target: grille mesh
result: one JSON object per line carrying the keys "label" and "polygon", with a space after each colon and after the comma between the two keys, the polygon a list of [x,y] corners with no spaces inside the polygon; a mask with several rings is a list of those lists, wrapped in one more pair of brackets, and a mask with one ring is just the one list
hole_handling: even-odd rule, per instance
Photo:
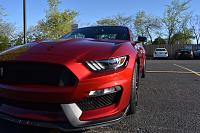
{"label": "grille mesh", "polygon": [[0,83],[17,84],[40,84],[44,85],[63,86],[73,86],[75,85],[77,80],[74,74],[64,66],[55,64],[40,63],[30,62],[0,62],[0,68],[1,72],[0,79]]}
{"label": "grille mesh", "polygon": [[112,104],[117,103],[119,100],[121,95],[121,91],[118,92],[109,94],[108,94],[100,96],[93,97],[89,97],[78,103],[77,104],[82,111],[92,110],[95,109],[111,105]]}

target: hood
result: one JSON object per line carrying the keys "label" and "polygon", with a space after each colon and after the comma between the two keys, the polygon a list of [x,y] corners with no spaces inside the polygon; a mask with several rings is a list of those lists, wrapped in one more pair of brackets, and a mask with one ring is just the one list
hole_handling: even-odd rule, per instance
{"label": "hood", "polygon": [[85,39],[72,39],[70,40],[55,40],[57,41],[48,40],[36,42],[31,43],[20,46],[15,47],[5,51],[0,54],[0,60],[15,60],[24,58],[29,59],[26,57],[37,56],[58,56],[67,59],[89,60],[93,60],[109,58],[115,51],[115,50],[119,48],[121,43],[125,42],[126,41],[106,40]]}

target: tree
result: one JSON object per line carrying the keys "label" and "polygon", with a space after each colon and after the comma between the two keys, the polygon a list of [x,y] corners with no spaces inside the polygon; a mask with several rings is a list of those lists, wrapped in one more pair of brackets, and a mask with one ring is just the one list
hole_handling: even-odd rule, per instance
{"label": "tree", "polygon": [[4,50],[9,47],[9,44],[10,40],[13,36],[14,31],[15,29],[14,25],[5,21],[4,20],[5,15],[4,11],[2,7],[0,7],[0,51]]}
{"label": "tree", "polygon": [[146,34],[144,23],[145,23],[145,18],[146,16],[144,11],[138,11],[140,12],[136,13],[136,16],[134,20],[134,27],[137,34],[138,35],[145,36]]}
{"label": "tree", "polygon": [[[41,40],[45,38],[45,35],[41,32],[39,30],[37,27],[38,26],[32,26],[28,28],[26,35],[27,40],[28,44],[30,42]],[[12,44],[17,45],[23,45],[23,34],[25,33],[21,32],[15,35],[13,40],[11,40]]]}
{"label": "tree", "polygon": [[71,27],[74,22],[75,17],[79,14],[76,11],[66,10],[62,12],[59,12],[58,9],[58,4],[61,2],[58,0],[48,0],[49,4],[49,8],[46,14],[46,15],[45,19],[40,20],[38,23],[37,27],[41,34],[42,32],[43,36],[43,37],[51,39],[57,39],[61,36],[71,31]]}
{"label": "tree", "polygon": [[110,26],[124,26],[131,27],[132,17],[130,16],[117,15],[112,17],[103,18],[97,21],[96,20],[97,25]]}
{"label": "tree", "polygon": [[161,23],[159,18],[152,16],[147,16],[144,23],[145,30],[147,34],[150,39],[151,45],[153,42],[152,34],[154,34],[154,31],[155,33],[157,29],[158,31],[161,27]]}
{"label": "tree", "polygon": [[1,6],[0,4],[0,22],[2,23],[3,22],[3,18],[5,15],[4,10]]}
{"label": "tree", "polygon": [[60,0],[48,0],[49,8],[49,10],[50,14],[58,12],[58,6],[60,2],[61,4]]}
{"label": "tree", "polygon": [[191,39],[193,38],[192,31],[189,27],[188,25],[190,20],[191,20],[191,13],[185,13],[184,16],[183,15],[181,19],[182,21],[180,24],[179,30],[178,33],[182,33],[183,39],[182,37],[183,44],[186,44],[191,43]]}
{"label": "tree", "polygon": [[190,23],[191,29],[193,33],[194,38],[195,38],[197,46],[199,44],[200,34],[200,16],[199,15],[195,15],[197,16],[193,16],[190,20]]}
{"label": "tree", "polygon": [[116,21],[111,18],[104,18],[97,21],[98,26],[99,25],[106,26],[110,25],[111,26],[116,26],[117,25]]}
{"label": "tree", "polygon": [[161,26],[161,23],[160,18],[150,15],[145,15],[147,14],[143,11],[139,11],[136,15],[135,19],[134,20],[134,26],[136,31],[138,35],[147,36],[149,37],[151,45],[153,42],[153,37],[152,37],[159,29],[160,31]]}
{"label": "tree", "polygon": [[37,26],[32,26],[28,28],[30,29],[27,30],[27,42],[29,42],[41,40],[46,37],[45,36],[42,32],[41,33]]}
{"label": "tree", "polygon": [[15,30],[15,26],[11,23],[4,22],[0,22],[0,35],[6,36],[11,39],[13,36]]}
{"label": "tree", "polygon": [[159,37],[155,39],[152,44],[155,45],[166,44],[166,40],[160,37]]}
{"label": "tree", "polygon": [[171,4],[166,6],[165,13],[164,12],[163,22],[166,28],[167,32],[168,39],[167,43],[169,44],[171,43],[171,39],[174,34],[178,31],[179,31],[179,28],[182,23],[186,19],[185,15],[185,13],[187,17],[188,14],[187,13],[188,7],[189,9],[188,5],[190,1],[190,0],[183,2],[178,1],[180,0],[172,0]]}
{"label": "tree", "polygon": [[174,44],[187,44],[191,43],[191,39],[192,33],[190,30],[185,31],[183,34],[183,32],[179,32],[174,34],[171,39],[171,43]]}
{"label": "tree", "polygon": [[12,44],[16,46],[19,45],[23,45],[24,44],[23,39],[23,33],[18,34],[16,37],[15,35],[15,39],[12,40]]}
{"label": "tree", "polygon": [[4,20],[5,15],[6,16],[4,12],[4,10],[0,5],[0,35],[3,36],[8,36],[6,37],[10,38],[15,30],[15,26],[12,24],[5,21]]}
{"label": "tree", "polygon": [[0,51],[2,51],[6,49],[7,47],[8,49],[9,42],[9,38],[6,36],[0,35]]}

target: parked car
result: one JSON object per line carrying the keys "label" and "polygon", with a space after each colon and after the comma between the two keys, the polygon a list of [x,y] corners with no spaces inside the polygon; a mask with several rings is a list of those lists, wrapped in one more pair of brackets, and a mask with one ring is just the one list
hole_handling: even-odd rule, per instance
{"label": "parked car", "polygon": [[108,124],[118,120],[127,115],[135,113],[138,97],[138,91],[140,75],[144,75],[145,71],[145,51],[142,45],[137,44],[146,40],[146,37],[138,37],[137,43],[133,40],[131,31],[127,27],[119,26],[95,26],[77,29],[68,34],[64,35],[60,40],[46,40],[34,42],[19,46],[0,53],[0,86],[1,90],[0,97],[1,101],[0,112],[0,118],[21,124],[25,124],[44,127],[57,128],[65,131],[82,129],[103,124]]}
{"label": "parked car", "polygon": [[189,49],[180,49],[176,51],[175,54],[175,58],[178,59],[193,59],[193,51]]}
{"label": "parked car", "polygon": [[200,57],[200,49],[195,51],[194,52],[194,58],[195,58],[199,59]]}
{"label": "parked car", "polygon": [[168,50],[167,52],[166,48],[156,48],[154,51],[153,55],[154,59],[157,58],[168,58]]}

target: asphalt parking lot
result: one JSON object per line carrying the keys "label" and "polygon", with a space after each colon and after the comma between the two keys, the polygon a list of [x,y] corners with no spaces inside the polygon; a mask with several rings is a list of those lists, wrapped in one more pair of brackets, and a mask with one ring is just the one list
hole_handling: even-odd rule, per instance
{"label": "asphalt parking lot", "polygon": [[[200,132],[200,60],[147,60],[147,73],[146,78],[141,81],[139,93],[139,102],[137,112],[136,114],[127,117],[118,123],[110,126],[105,127],[95,128],[91,130],[86,131],[86,133],[95,133],[99,132],[114,133],[118,132],[143,133],[180,133],[184,132],[191,133]],[[46,129],[28,127],[15,125],[5,121],[0,121],[0,132],[3,133],[43,133],[47,133],[50,132]]]}

